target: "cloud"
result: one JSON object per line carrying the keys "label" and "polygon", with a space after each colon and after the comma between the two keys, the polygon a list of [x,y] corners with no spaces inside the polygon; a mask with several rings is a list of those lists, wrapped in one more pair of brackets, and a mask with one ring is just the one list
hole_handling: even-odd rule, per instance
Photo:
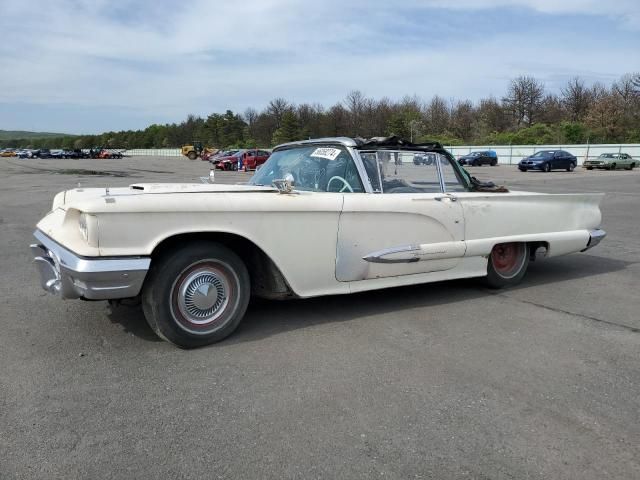
{"label": "cloud", "polygon": [[[74,131],[94,131],[105,126],[108,117],[91,123],[83,113],[74,124],[73,108],[86,113],[103,110],[113,118],[113,129],[123,128],[123,115],[112,112],[134,112],[135,126],[144,127],[146,122],[178,121],[190,112],[205,114],[230,108],[241,111],[249,105],[261,107],[278,95],[295,101],[334,103],[355,87],[375,97],[414,94],[476,99],[490,94],[501,95],[509,79],[524,72],[542,78],[552,90],[564,78],[578,74],[590,80],[610,81],[625,72],[640,70],[637,48],[640,38],[637,30],[617,28],[640,18],[640,2],[624,0],[604,2],[569,0],[563,2],[540,0],[459,0],[453,3],[442,0],[407,1],[401,6],[376,0],[305,2],[286,0],[248,0],[241,2],[197,0],[125,0],[117,2],[106,0],[4,0],[0,6],[0,27],[5,41],[0,44],[0,100],[5,112],[21,105],[61,105],[58,119],[51,107],[38,122],[48,121]],[[20,128],[5,114],[0,119],[0,128]]]}

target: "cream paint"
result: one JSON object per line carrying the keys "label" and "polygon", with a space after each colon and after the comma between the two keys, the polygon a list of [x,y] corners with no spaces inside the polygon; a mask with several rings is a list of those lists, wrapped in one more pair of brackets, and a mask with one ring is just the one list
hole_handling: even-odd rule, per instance
{"label": "cream paint", "polygon": [[[586,246],[590,230],[598,227],[601,219],[599,207],[602,195],[584,194],[553,195],[524,192],[498,193],[455,192],[456,201],[449,199],[436,200],[434,194],[352,194],[304,192],[286,195],[276,193],[269,187],[210,185],[143,185],[144,190],[125,188],[110,189],[108,196],[105,189],[75,189],[55,198],[58,206],[37,224],[40,230],[78,255],[89,257],[148,256],[161,241],[178,234],[192,232],[227,232],[247,238],[260,247],[278,266],[296,294],[303,297],[350,292],[482,275],[486,273],[487,256],[494,244],[512,241],[544,241],[549,243],[551,256],[581,251]],[[425,254],[423,261],[404,264],[367,264],[361,257],[376,250],[407,244],[420,245]],[[88,212],[97,218],[99,246],[90,246],[81,237],[78,227],[79,212]],[[459,252],[465,256],[450,258],[447,251]],[[427,255],[445,251],[441,259]]]}

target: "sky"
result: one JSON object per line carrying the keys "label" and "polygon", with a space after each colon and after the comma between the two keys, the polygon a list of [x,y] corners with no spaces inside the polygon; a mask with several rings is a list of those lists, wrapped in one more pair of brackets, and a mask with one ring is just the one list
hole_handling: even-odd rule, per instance
{"label": "sky", "polygon": [[331,106],[356,89],[371,97],[397,99],[414,94],[427,99],[436,94],[448,99],[478,99],[492,95],[499,98],[506,92],[509,80],[523,74],[538,77],[550,92],[557,93],[564,82],[577,75],[589,82],[611,83],[623,74],[640,71],[640,0],[407,0],[396,2],[373,0],[326,0],[322,1],[264,0],[223,1],[205,0],[0,0],[0,129],[85,133],[144,128],[153,123],[181,122],[190,112],[201,116],[230,109],[240,113],[250,106],[261,110],[272,98],[281,97],[296,103],[310,102]]}

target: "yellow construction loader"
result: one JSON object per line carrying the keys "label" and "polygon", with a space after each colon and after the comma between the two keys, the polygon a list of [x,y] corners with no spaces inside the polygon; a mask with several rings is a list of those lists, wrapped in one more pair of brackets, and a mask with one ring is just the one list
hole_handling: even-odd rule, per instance
{"label": "yellow construction loader", "polygon": [[207,160],[210,156],[218,152],[219,149],[212,147],[204,147],[201,142],[196,141],[191,145],[185,145],[181,147],[181,152],[183,156],[185,156],[191,160],[194,160],[198,158],[202,158],[203,160]]}

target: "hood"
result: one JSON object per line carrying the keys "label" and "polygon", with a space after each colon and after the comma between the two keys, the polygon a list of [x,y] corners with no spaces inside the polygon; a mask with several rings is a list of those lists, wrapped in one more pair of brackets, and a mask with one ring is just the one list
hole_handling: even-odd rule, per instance
{"label": "hood", "polygon": [[264,192],[277,191],[274,187],[266,186],[241,185],[208,184],[188,183],[140,183],[133,184],[128,187],[108,188],[78,188],[67,191],[57,195],[55,201],[58,206],[66,203],[99,198],[103,197],[134,196],[154,194],[177,194],[200,193],[228,193],[251,192]]}

